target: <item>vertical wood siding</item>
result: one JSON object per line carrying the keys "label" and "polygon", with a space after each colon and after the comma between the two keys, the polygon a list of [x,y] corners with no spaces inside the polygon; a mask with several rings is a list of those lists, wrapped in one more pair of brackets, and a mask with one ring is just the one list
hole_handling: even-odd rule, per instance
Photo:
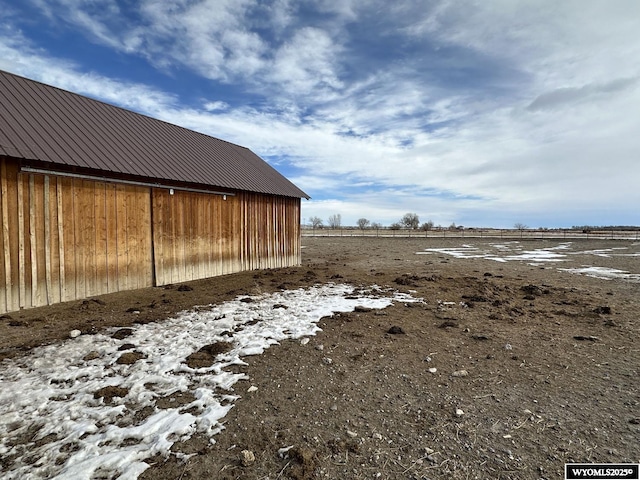
{"label": "vertical wood siding", "polygon": [[0,200],[3,230],[0,242],[4,254],[0,260],[0,313],[83,298],[133,288],[152,286],[151,230],[149,192],[145,188],[34,174],[19,173],[16,163],[0,159]]}
{"label": "vertical wood siding", "polygon": [[2,225],[0,267],[0,313],[155,285],[165,285],[255,269],[295,266],[301,263],[300,236],[300,199],[250,193],[226,196],[180,191],[170,194],[169,190],[38,174],[21,173],[15,162],[0,157],[0,210]]}
{"label": "vertical wood siding", "polygon": [[156,285],[165,285],[254,269],[286,267],[300,265],[300,199],[245,193],[227,197],[182,191],[175,191],[173,195],[166,189],[153,189],[152,195],[153,223],[153,238]]}

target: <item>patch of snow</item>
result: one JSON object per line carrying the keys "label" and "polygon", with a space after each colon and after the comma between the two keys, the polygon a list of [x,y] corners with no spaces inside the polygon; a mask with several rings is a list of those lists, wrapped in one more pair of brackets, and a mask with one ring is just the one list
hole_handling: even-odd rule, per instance
{"label": "patch of snow", "polygon": [[[132,335],[123,340],[117,340],[106,334],[82,335],[59,344],[37,348],[24,357],[3,361],[0,366],[0,454],[12,468],[0,467],[0,475],[4,480],[44,478],[90,480],[97,474],[122,479],[136,479],[149,465],[144,461],[157,454],[168,456],[173,443],[187,439],[199,432],[212,437],[224,428],[220,421],[232,407],[238,396],[233,393],[233,385],[246,376],[226,371],[227,366],[245,364],[241,357],[257,354],[285,339],[299,339],[319,332],[318,321],[335,313],[353,311],[357,305],[381,310],[395,302],[422,301],[408,295],[373,288],[367,291],[357,290],[348,285],[329,284],[253,297],[251,302],[235,300],[186,312],[160,323],[151,323],[134,327]],[[186,363],[187,357],[204,346],[218,342],[230,342],[234,348],[219,355],[211,367],[191,368]],[[132,343],[143,358],[130,365],[117,364],[123,343]],[[190,393],[191,402],[172,408],[162,408],[157,402],[179,392]],[[116,393],[110,401],[105,401],[104,387],[113,387]],[[274,309],[275,304],[289,307]]]}
{"label": "patch of snow", "polygon": [[[581,250],[572,250],[574,246],[573,242],[564,242],[555,246],[532,250],[523,250],[519,242],[508,242],[496,244],[490,244],[483,250],[470,244],[455,248],[430,248],[416,254],[430,254],[439,253],[462,259],[479,258],[504,263],[512,261],[523,261],[532,266],[541,266],[546,264],[563,262],[568,260],[569,255],[591,255],[602,258],[611,257],[635,257],[640,256],[640,252],[628,251],[630,247],[615,247],[603,249]],[[604,279],[622,279],[628,281],[638,281],[640,274],[630,273],[625,271],[601,267],[587,267],[580,269],[557,268],[558,270],[572,273],[576,273]],[[639,247],[640,243],[632,243],[631,247]]]}
{"label": "patch of snow", "polygon": [[559,269],[559,270],[574,274],[579,274],[596,278],[607,280],[622,279],[634,282],[640,282],[640,274],[634,274],[622,270],[611,268],[592,266],[585,266],[581,268],[577,268]]}

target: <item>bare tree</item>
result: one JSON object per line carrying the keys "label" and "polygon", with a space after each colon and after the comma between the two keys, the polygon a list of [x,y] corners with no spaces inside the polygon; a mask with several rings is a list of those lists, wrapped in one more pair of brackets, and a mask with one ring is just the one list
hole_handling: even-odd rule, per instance
{"label": "bare tree", "polygon": [[399,222],[394,222],[396,223],[392,223],[389,228],[392,230],[399,230],[403,227],[402,226]]}
{"label": "bare tree", "polygon": [[339,214],[333,214],[335,215],[331,215],[328,219],[328,226],[332,229],[336,229],[340,228],[341,224],[341,215]]}
{"label": "bare tree", "polygon": [[372,229],[378,230],[383,227],[382,226],[381,224],[377,222],[374,222],[370,225]]}
{"label": "bare tree", "polygon": [[357,224],[358,226],[361,230],[365,230],[370,224],[370,222],[368,219],[364,218],[361,218],[357,220]]}
{"label": "bare tree", "polygon": [[417,229],[419,225],[419,216],[415,213],[406,213],[402,218],[400,222],[403,225],[407,228],[413,229]]}
{"label": "bare tree", "polygon": [[518,222],[514,224],[514,229],[521,231],[525,230],[529,228],[527,225]]}
{"label": "bare tree", "polygon": [[433,229],[434,225],[433,221],[429,220],[421,225],[421,229],[424,231],[429,231]]}
{"label": "bare tree", "polygon": [[313,229],[320,228],[322,228],[323,224],[323,220],[319,217],[315,216],[311,217],[310,217],[309,221]]}

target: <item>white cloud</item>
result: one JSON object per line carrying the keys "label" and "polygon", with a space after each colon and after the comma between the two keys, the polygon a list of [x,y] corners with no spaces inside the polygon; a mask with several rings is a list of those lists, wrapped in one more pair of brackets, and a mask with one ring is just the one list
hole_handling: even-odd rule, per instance
{"label": "white cloud", "polygon": [[[83,29],[92,40],[122,51],[141,55],[160,68],[169,70],[183,67],[211,79],[238,85],[240,90],[263,96],[261,108],[233,107],[213,94],[199,108],[180,105],[177,97],[152,87],[106,78],[68,60],[55,58],[29,44],[13,26],[3,25],[6,33],[0,41],[0,67],[121,105],[249,147],[263,156],[282,156],[304,172],[296,179],[301,188],[318,200],[306,203],[308,209],[344,207],[344,212],[330,211],[348,216],[370,204],[372,221],[376,210],[393,219],[422,202],[446,224],[460,217],[490,216],[532,223],[522,216],[562,210],[584,216],[605,209],[626,212],[637,223],[640,219],[625,206],[640,201],[635,180],[640,177],[638,162],[640,118],[639,67],[629,59],[640,58],[640,41],[637,36],[640,3],[634,1],[498,2],[437,2],[421,9],[410,3],[393,4],[381,18],[374,11],[384,5],[371,1],[316,4],[325,21],[310,22],[300,17],[297,3],[280,0],[268,6],[236,1],[169,2],[144,0],[136,23],[122,17],[112,1],[99,0],[91,7],[77,0],[59,0],[40,5],[53,17]],[[370,56],[367,69],[357,71],[354,61],[371,53],[361,45],[380,38],[397,42],[398,59],[385,63]],[[376,196],[362,193],[362,183],[372,183],[397,194]],[[352,26],[375,17],[375,24],[359,25],[358,32],[370,31],[371,38],[352,38]],[[98,14],[98,6],[111,6]]]}
{"label": "white cloud", "polygon": [[218,111],[223,110],[221,111],[228,110],[229,108],[229,104],[223,101],[215,101],[211,102],[206,102],[203,106],[204,109],[209,112]]}

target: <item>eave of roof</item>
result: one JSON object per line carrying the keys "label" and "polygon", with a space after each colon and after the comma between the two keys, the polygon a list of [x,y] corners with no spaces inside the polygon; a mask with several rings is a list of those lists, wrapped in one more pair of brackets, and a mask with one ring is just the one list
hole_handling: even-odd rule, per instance
{"label": "eave of roof", "polygon": [[106,177],[114,178],[128,176],[160,183],[176,182],[201,186],[206,189],[218,188],[308,199],[310,197],[249,149],[175,125],[6,72],[0,71],[0,155],[57,167],[64,171],[80,170],[99,172]]}

